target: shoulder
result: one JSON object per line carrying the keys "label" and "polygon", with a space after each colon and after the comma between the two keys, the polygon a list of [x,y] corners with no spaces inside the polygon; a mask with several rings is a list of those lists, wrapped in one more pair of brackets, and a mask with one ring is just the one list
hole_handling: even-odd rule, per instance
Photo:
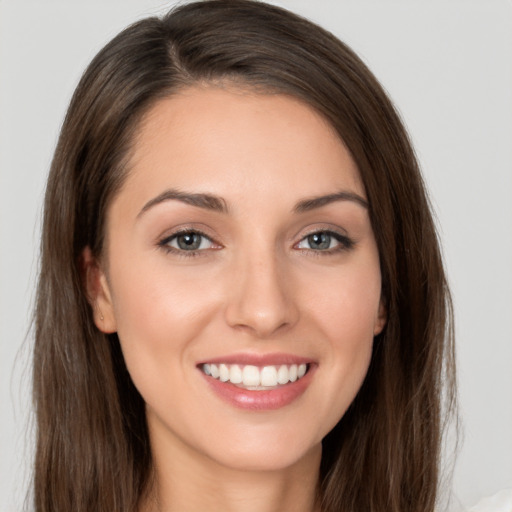
{"label": "shoulder", "polygon": [[490,497],[483,499],[474,506],[470,508],[468,512],[512,512],[512,488],[504,489]]}

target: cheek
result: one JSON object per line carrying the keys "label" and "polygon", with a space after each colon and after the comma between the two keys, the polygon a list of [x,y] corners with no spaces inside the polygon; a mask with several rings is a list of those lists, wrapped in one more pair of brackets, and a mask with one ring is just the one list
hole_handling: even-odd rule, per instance
{"label": "cheek", "polygon": [[333,342],[333,349],[336,353],[338,362],[348,374],[353,372],[355,379],[361,382],[365,375],[370,361],[373,344],[375,326],[378,319],[381,290],[380,281],[380,272],[363,272],[359,275],[355,274],[344,281],[344,288],[339,290],[336,298],[331,301],[331,307],[326,309],[326,313],[334,319],[330,325],[330,338]]}
{"label": "cheek", "polygon": [[333,344],[356,350],[360,345],[373,340],[374,331],[379,319],[379,311],[381,295],[381,279],[378,261],[375,257],[356,265],[351,265],[325,276],[322,282],[322,286],[317,286],[308,299],[312,313],[325,330],[328,338]]}
{"label": "cheek", "polygon": [[321,379],[322,399],[317,401],[315,414],[326,419],[318,436],[322,437],[336,425],[357,395],[367,373],[372,354],[375,324],[378,319],[381,289],[380,282],[380,273],[378,265],[369,265],[351,269],[331,277],[327,292],[311,296],[310,301],[311,306],[309,310],[317,328],[322,331],[322,338],[326,341],[322,355],[323,370],[317,373]]}
{"label": "cheek", "polygon": [[180,369],[185,359],[189,358],[190,350],[201,332],[209,323],[214,314],[214,304],[217,300],[212,290],[200,285],[201,279],[186,272],[180,272],[165,265],[146,265],[133,260],[127,264],[117,265],[111,275],[114,311],[117,324],[117,330],[123,353],[129,372],[140,391],[155,384],[158,375],[160,380],[165,379],[173,368],[175,376]]}
{"label": "cheek", "polygon": [[169,326],[173,326],[172,333],[184,326],[193,326],[197,324],[208,303],[212,300],[210,291],[203,284],[201,276],[186,270],[166,265],[164,258],[153,258],[147,261],[141,257],[141,261],[133,260],[128,264],[118,265],[112,271],[112,281],[114,309],[119,328],[119,333],[124,332],[128,335],[132,332],[142,331],[169,333]]}

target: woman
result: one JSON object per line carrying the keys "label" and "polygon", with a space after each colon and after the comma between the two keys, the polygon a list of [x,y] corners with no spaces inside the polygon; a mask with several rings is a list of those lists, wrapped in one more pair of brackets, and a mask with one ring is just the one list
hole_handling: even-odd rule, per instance
{"label": "woman", "polygon": [[433,511],[439,476],[439,452],[443,422],[441,398],[450,411],[455,395],[449,296],[427,198],[410,143],[394,109],[376,79],[346,46],[318,27],[279,8],[244,0],[216,0],[183,5],[162,18],[145,19],[122,32],[97,55],[84,75],[71,102],[52,165],[46,196],[36,320],[34,387],[38,426],[34,500],[38,511],[82,510],[185,511],[190,510]]}

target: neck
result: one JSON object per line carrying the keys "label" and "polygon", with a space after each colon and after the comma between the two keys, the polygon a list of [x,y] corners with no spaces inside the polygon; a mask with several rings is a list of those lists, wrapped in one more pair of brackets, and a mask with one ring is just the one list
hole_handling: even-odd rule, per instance
{"label": "neck", "polygon": [[269,471],[236,469],[223,466],[208,458],[199,456],[189,450],[163,454],[153,454],[154,466],[153,483],[141,508],[141,512],[196,512],[206,510],[213,512],[278,512],[291,509],[295,512],[319,512],[317,493],[321,452],[321,446],[317,446],[290,467]]}

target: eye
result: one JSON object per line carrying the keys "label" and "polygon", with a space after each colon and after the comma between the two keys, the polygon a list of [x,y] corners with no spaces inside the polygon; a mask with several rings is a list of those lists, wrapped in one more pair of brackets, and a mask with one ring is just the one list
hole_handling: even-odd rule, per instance
{"label": "eye", "polygon": [[176,233],[162,240],[159,245],[160,245],[170,250],[192,252],[210,249],[216,247],[212,240],[201,232],[190,230]]}
{"label": "eye", "polygon": [[347,237],[338,233],[323,230],[325,231],[318,231],[310,234],[303,238],[296,246],[299,249],[328,252],[335,252],[339,250],[349,249],[353,247],[354,243]]}

